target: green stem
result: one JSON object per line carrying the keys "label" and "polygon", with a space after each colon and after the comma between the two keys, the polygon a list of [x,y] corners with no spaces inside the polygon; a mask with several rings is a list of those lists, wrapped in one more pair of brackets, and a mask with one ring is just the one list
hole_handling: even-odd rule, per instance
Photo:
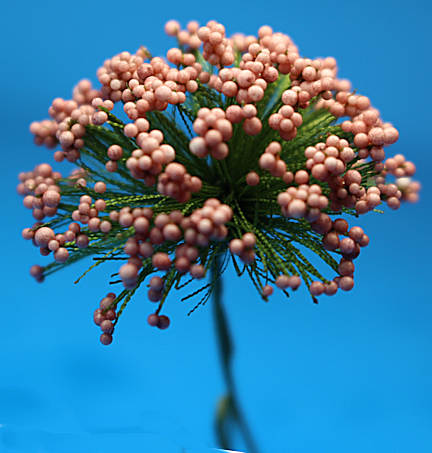
{"label": "green stem", "polygon": [[222,365],[222,370],[226,388],[226,394],[221,397],[217,408],[215,420],[215,428],[217,437],[221,448],[228,449],[233,449],[230,438],[228,422],[230,416],[235,421],[243,437],[248,453],[258,453],[258,449],[244,415],[239,405],[233,373],[232,365],[233,353],[233,346],[225,311],[222,304],[222,300],[223,284],[221,274],[221,257],[217,256],[214,260],[211,267],[211,276],[214,283],[212,296],[218,346]]}

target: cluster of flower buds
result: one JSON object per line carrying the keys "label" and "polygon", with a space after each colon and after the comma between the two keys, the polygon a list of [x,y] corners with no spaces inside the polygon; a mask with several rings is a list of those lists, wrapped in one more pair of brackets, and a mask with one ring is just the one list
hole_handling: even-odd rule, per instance
{"label": "cluster of flower buds", "polygon": [[123,52],[105,61],[103,66],[98,69],[97,73],[98,81],[102,84],[101,95],[106,98],[110,99],[114,102],[117,102],[121,100],[125,101],[122,97],[124,91],[127,87],[127,83],[133,76],[137,76],[137,71],[144,61],[143,55],[132,55],[128,52]]}
{"label": "cluster of flower buds", "polygon": [[277,67],[279,73],[285,75],[290,73],[293,64],[299,57],[298,49],[289,36],[282,33],[274,32],[270,26],[263,25],[258,31],[259,44],[270,52],[270,61],[271,67]]}
{"label": "cluster of flower buds", "polygon": [[[81,80],[73,91],[73,100],[66,100],[59,98],[55,99],[49,109],[49,113],[55,122],[55,138],[53,142],[54,146],[58,143],[62,146],[62,151],[57,151],[54,156],[55,160],[60,162],[65,158],[72,163],[80,157],[80,149],[84,146],[84,142],[83,138],[88,124],[95,124],[100,125],[106,122],[108,118],[107,113],[96,109],[101,106],[109,110],[113,109],[113,104],[110,100],[103,101],[99,96],[99,91],[92,88],[91,82],[87,80]],[[40,133],[38,123],[31,123],[37,137]],[[54,125],[52,129],[54,133]]]}
{"label": "cluster of flower buds", "polygon": [[190,217],[184,219],[181,225],[184,231],[184,236],[186,244],[197,245],[203,247],[207,246],[211,240],[216,240],[220,241],[226,238],[228,230],[225,224],[231,220],[233,215],[232,207],[221,203],[217,198],[209,198],[204,203],[203,207],[195,210]]}
{"label": "cluster of flower buds", "polygon": [[[64,263],[68,259],[69,255],[68,249],[64,247],[65,243],[75,239],[74,225],[80,226],[76,224],[71,224],[68,230],[63,234],[56,234],[52,228],[40,226],[36,224],[32,229],[28,228],[24,229],[22,233],[23,237],[28,240],[32,240],[34,245],[40,248],[40,252],[42,256],[46,256],[53,252],[55,260],[60,263]],[[31,272],[32,275],[38,280],[39,275],[35,275]]]}
{"label": "cluster of flower buds", "polygon": [[113,339],[112,335],[114,330],[114,325],[113,321],[115,321],[117,317],[116,310],[116,295],[113,293],[109,293],[101,300],[99,308],[95,310],[93,315],[94,323],[101,328],[102,332],[100,337],[100,341],[103,345],[107,345],[111,344]]}
{"label": "cluster of flower buds", "polygon": [[250,44],[258,42],[257,41],[257,37],[256,37],[252,35],[245,36],[244,34],[240,33],[235,33],[230,37],[228,38],[234,50],[243,54],[247,51]]}
{"label": "cluster of flower buds", "polygon": [[287,166],[284,160],[280,158],[280,154],[282,150],[282,146],[279,142],[273,141],[265,148],[264,153],[260,156],[259,163],[260,168],[268,172],[275,177],[287,179],[292,181],[292,173],[286,176],[287,170]]}
{"label": "cluster of flower buds", "polygon": [[310,289],[312,296],[318,296],[322,294],[331,295],[336,294],[338,287],[344,291],[348,291],[352,289],[354,285],[353,275],[354,273],[354,267],[353,260],[359,256],[361,247],[366,247],[369,243],[369,237],[366,235],[361,227],[355,226],[350,228],[346,220],[341,218],[333,220],[326,214],[321,213],[318,219],[311,224],[313,229],[317,232],[323,235],[322,243],[325,249],[331,251],[338,251],[342,257],[338,267],[339,275],[329,282],[324,282],[316,281],[311,284]]}
{"label": "cluster of flower buds", "polygon": [[254,248],[256,244],[256,236],[252,233],[246,233],[240,238],[236,238],[231,240],[229,244],[229,248],[232,253],[238,256],[245,264],[250,264],[254,261],[256,257],[255,253]]}
{"label": "cluster of flower buds", "polygon": [[294,218],[298,219],[303,217],[310,221],[316,220],[319,216],[322,210],[326,208],[328,204],[328,200],[326,196],[322,194],[322,190],[320,186],[316,184],[309,185],[307,184],[301,184],[297,187],[291,186],[285,192],[281,192],[277,197],[277,201],[281,208],[282,214],[286,217]]}
{"label": "cluster of flower buds", "polygon": [[196,176],[191,176],[187,171],[184,165],[174,162],[167,164],[164,172],[159,177],[157,187],[159,193],[173,198],[182,203],[189,201],[191,197],[192,193],[196,193],[200,191],[202,186],[202,182],[200,178]]}
{"label": "cluster of flower buds", "polygon": [[89,230],[93,232],[101,231],[107,234],[111,229],[111,223],[107,220],[101,220],[99,213],[105,211],[106,207],[106,201],[103,199],[98,199],[93,202],[92,198],[88,195],[82,195],[77,209],[72,212],[72,219],[76,222],[80,222],[85,225],[88,225]]}
{"label": "cluster of flower buds", "polygon": [[295,59],[289,73],[292,81],[291,87],[283,93],[282,98],[283,103],[297,108],[307,108],[310,104],[310,100],[319,95],[324,100],[332,99],[332,91],[346,90],[350,90],[350,82],[336,79],[337,70],[334,58],[317,59],[313,60],[299,57]]}
{"label": "cluster of flower buds", "polygon": [[92,103],[92,101],[100,96],[100,91],[94,88],[93,87],[91,81],[87,80],[88,79],[83,79],[74,87],[73,92],[73,100],[79,105],[87,105]]}
{"label": "cluster of flower buds", "polygon": [[[279,109],[277,113],[273,113],[269,118],[269,124],[271,128],[278,131],[281,138],[285,140],[290,140],[296,137],[297,133],[297,128],[301,126],[303,119],[300,113],[294,111],[294,108],[289,105],[284,105]],[[288,91],[286,91],[283,96],[285,96]]]}
{"label": "cluster of flower buds", "polygon": [[[210,86],[223,94],[227,97],[234,98],[241,104],[254,103],[261,101],[263,99],[265,90],[267,87],[267,82],[264,78],[258,77],[252,70],[236,68],[224,68],[219,72],[218,76],[212,75],[209,81],[209,86]],[[260,67],[264,66],[260,63],[258,63]]]}
{"label": "cluster of flower buds", "polygon": [[276,278],[275,282],[276,286],[280,289],[284,289],[291,288],[292,290],[296,290],[301,284],[301,280],[299,276],[297,275],[281,275]]}
{"label": "cluster of flower buds", "polygon": [[156,110],[163,111],[170,105],[185,103],[187,92],[194,93],[198,88],[197,79],[207,82],[211,75],[202,70],[202,65],[196,62],[195,56],[191,53],[183,53],[180,49],[172,48],[167,53],[167,58],[169,62],[185,66],[181,69],[173,68],[163,59],[159,57],[152,58],[149,62],[145,62],[148,54],[142,47],[135,56],[127,52],[123,52],[109,60],[105,61],[104,66],[98,70],[98,77],[103,86],[101,90],[102,95],[114,102],[122,101],[124,104],[123,108],[129,119],[134,120],[145,117],[147,112]]}
{"label": "cluster of flower buds", "polygon": [[38,221],[42,220],[46,217],[52,217],[57,213],[57,209],[61,199],[60,189],[56,181],[62,177],[60,173],[54,172],[49,164],[40,164],[35,167],[33,171],[20,173],[19,176],[20,183],[17,188],[18,193],[24,196],[23,204],[27,208],[32,210],[33,217]]}
{"label": "cluster of flower buds", "polygon": [[355,151],[349,146],[349,142],[334,135],[330,135],[327,139],[325,143],[321,142],[317,143],[316,145],[307,147],[305,151],[306,163],[306,167],[311,173],[314,178],[320,181],[325,181],[329,179],[329,177],[342,175],[346,170],[346,165],[355,158]]}
{"label": "cluster of flower buds", "polygon": [[192,154],[204,159],[209,154],[214,158],[219,160],[227,157],[229,153],[229,149],[226,142],[230,140],[232,136],[232,123],[226,118],[226,114],[224,110],[220,108],[216,108],[210,109],[206,108],[202,108],[198,111],[197,118],[193,124],[193,129],[199,136],[192,139],[189,144],[189,148]]}
{"label": "cluster of flower buds", "polygon": [[[147,186],[153,186],[156,182],[157,176],[161,174],[163,170],[163,166],[168,164],[175,159],[175,150],[171,145],[162,143],[164,139],[163,133],[159,130],[155,129],[147,133],[144,128],[148,128],[148,122],[143,119],[138,119],[132,126],[137,129],[136,141],[139,148],[132,151],[131,155],[126,161],[126,166],[129,170],[134,178],[139,179],[143,179]],[[130,135],[134,131],[127,130],[126,133]]]}
{"label": "cluster of flower buds", "polygon": [[[166,34],[176,37],[179,45],[169,49],[163,57],[154,57],[143,47],[133,54],[124,51],[105,61],[96,73],[102,88],[96,90],[87,78],[73,88],[72,99],[55,98],[48,110],[50,119],[30,124],[37,144],[55,148],[54,161],[84,162],[65,179],[48,164],[39,165],[31,172],[20,174],[18,190],[37,222],[21,234],[33,242],[44,256],[53,252],[55,262],[44,268],[35,264],[29,272],[39,282],[50,270],[96,252],[107,251],[104,259],[122,260],[115,283],[125,286],[119,297],[109,292],[93,315],[102,330],[101,343],[111,344],[114,327],[122,310],[116,311],[117,304],[149,277],[148,299],[158,304],[147,323],[165,330],[171,320],[160,312],[169,292],[184,277],[201,280],[215,261],[213,254],[224,250],[247,265],[253,282],[265,300],[274,293],[272,284],[283,290],[296,290],[304,280],[313,298],[354,288],[354,261],[370,240],[359,226],[350,227],[344,219],[329,217],[348,209],[363,215],[385,202],[390,209],[398,209],[402,201],[417,202],[420,184],[412,180],[416,167],[402,155],[386,156],[386,147],[396,142],[400,133],[389,123],[384,123],[368,97],[353,92],[350,81],[338,78],[335,58],[305,59],[288,36],[263,25],[255,36],[235,35],[227,38],[224,25],[212,20],[203,26],[192,20],[184,31],[176,20],[165,25]],[[337,275],[330,281],[324,278],[291,243],[296,241],[331,264]],[[114,104],[121,103],[123,120],[113,115]],[[46,217],[54,217],[51,222],[41,223]],[[291,236],[296,228],[301,234]]]}
{"label": "cluster of flower buds", "polygon": [[34,136],[34,140],[35,144],[39,145],[43,145],[49,148],[54,148],[57,144],[56,134],[58,127],[56,120],[43,120],[39,122],[35,121],[31,123],[30,127],[30,131]]}
{"label": "cluster of flower buds", "polygon": [[341,177],[331,177],[328,182],[331,191],[329,195],[332,210],[339,211],[343,206],[349,208],[355,208],[359,214],[363,214],[377,207],[381,202],[379,189],[375,186],[365,189],[362,184],[363,178],[360,172],[354,169],[350,169]]}
{"label": "cluster of flower buds", "polygon": [[396,185],[398,189],[401,193],[401,199],[409,202],[414,203],[418,201],[420,188],[420,183],[416,181],[412,181],[410,177],[403,177],[396,180]]}
{"label": "cluster of flower buds", "polygon": [[105,167],[107,171],[111,172],[115,172],[118,170],[118,166],[117,161],[123,158],[123,150],[121,146],[115,144],[110,146],[109,146],[107,150],[107,155],[110,160],[106,162]]}
{"label": "cluster of flower buds", "polygon": [[156,327],[162,330],[166,329],[170,326],[170,321],[169,317],[165,315],[161,315],[154,313],[155,314],[150,314],[147,319],[148,324],[153,327]]}
{"label": "cluster of flower buds", "polygon": [[385,155],[382,149],[383,146],[391,145],[397,141],[399,134],[397,130],[389,123],[385,123],[380,119],[378,110],[372,107],[369,99],[365,96],[360,96],[349,92],[349,88],[341,90],[336,94],[335,99],[326,100],[321,98],[316,107],[328,109],[334,116],[339,117],[347,116],[351,119],[344,121],[341,125],[342,130],[354,134],[353,143],[359,150],[359,157],[364,158],[370,155],[374,161],[382,161]]}
{"label": "cluster of flower buds", "polygon": [[410,177],[414,175],[416,170],[415,166],[411,161],[406,161],[405,157],[401,154],[397,154],[392,158],[388,158],[385,162],[385,170],[389,173],[393,175],[398,178],[406,177]]}
{"label": "cluster of flower buds", "polygon": [[149,289],[147,293],[148,297],[148,299],[152,302],[157,302],[161,300],[163,295],[163,292],[165,288],[165,284],[164,279],[158,276],[154,276],[150,279],[149,284]]}
{"label": "cluster of flower buds", "polygon": [[[275,82],[279,78],[279,73],[286,63],[293,59],[294,54],[298,58],[297,49],[289,38],[282,34],[273,34],[270,27],[264,26],[259,29],[260,44],[255,37],[245,37],[238,34],[233,37],[232,44],[235,48],[240,49],[243,53],[238,67],[228,68],[221,69],[217,75],[213,75],[210,79],[210,86],[228,97],[234,97],[238,103],[255,103],[261,101],[269,83]],[[274,64],[278,64],[279,70],[274,67]]]}
{"label": "cluster of flower buds", "polygon": [[262,123],[260,119],[257,115],[257,110],[255,105],[251,104],[245,104],[242,108],[238,105],[232,105],[227,108],[226,112],[226,116],[229,121],[233,124],[239,123],[243,120],[243,124],[242,126],[245,133],[252,136],[258,135],[262,129]]}
{"label": "cluster of flower buds", "polygon": [[181,26],[178,22],[174,20],[169,20],[165,25],[165,31],[167,35],[172,36],[176,36],[180,45],[193,49],[197,49],[201,46],[202,42],[197,34],[199,27],[198,22],[194,21],[190,21],[187,25],[186,30],[181,30]]}
{"label": "cluster of flower buds", "polygon": [[124,247],[124,251],[129,257],[128,262],[120,268],[119,274],[126,288],[132,288],[136,285],[139,270],[142,266],[142,260],[151,257],[153,266],[157,269],[167,271],[173,263],[168,253],[162,252],[155,252],[155,247],[168,242],[177,243],[183,238],[185,242],[176,247],[174,265],[179,272],[190,272],[194,278],[202,278],[206,270],[200,265],[192,264],[197,260],[199,253],[197,246],[207,246],[210,240],[223,240],[227,234],[227,229],[225,225],[232,217],[232,209],[213,198],[206,201],[203,207],[195,210],[190,216],[186,217],[179,211],[173,211],[169,214],[161,213],[155,216],[150,208],[123,208],[119,211],[111,211],[109,217],[112,222],[117,222],[123,227],[133,227],[135,232],[134,236],[128,239]]}
{"label": "cluster of flower buds", "polygon": [[177,247],[175,251],[175,266],[178,272],[182,273],[189,272],[192,277],[196,279],[202,279],[205,275],[205,267],[201,264],[194,263],[197,259],[199,255],[199,251],[197,247],[186,243]]}
{"label": "cluster of flower buds", "polygon": [[209,21],[206,26],[199,28],[197,32],[198,37],[203,43],[203,56],[205,60],[216,67],[225,66],[229,66],[233,64],[235,59],[234,52],[230,41],[225,37],[225,27],[221,24],[214,21]]}

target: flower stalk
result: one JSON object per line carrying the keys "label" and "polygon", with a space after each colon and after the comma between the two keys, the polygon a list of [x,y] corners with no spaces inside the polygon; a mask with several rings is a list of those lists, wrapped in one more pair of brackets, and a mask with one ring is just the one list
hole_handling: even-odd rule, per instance
{"label": "flower stalk", "polygon": [[220,447],[226,449],[233,449],[233,445],[230,437],[230,420],[234,421],[238,428],[246,445],[246,451],[249,453],[258,453],[258,449],[244,414],[240,406],[233,373],[233,363],[234,349],[228,321],[222,301],[223,293],[223,279],[221,275],[222,271],[221,261],[223,258],[218,255],[213,262],[211,270],[211,277],[215,284],[212,297],[213,309],[215,324],[217,341],[222,368],[222,372],[226,389],[226,393],[219,400],[215,416],[215,430]]}

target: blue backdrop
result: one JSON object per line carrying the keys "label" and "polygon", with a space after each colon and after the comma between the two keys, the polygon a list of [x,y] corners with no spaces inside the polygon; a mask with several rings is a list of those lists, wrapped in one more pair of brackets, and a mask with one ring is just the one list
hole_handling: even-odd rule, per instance
{"label": "blue backdrop", "polygon": [[267,305],[259,300],[249,282],[229,273],[225,288],[225,301],[236,345],[235,374],[243,406],[263,452],[431,452],[432,448],[431,336],[430,260],[431,185],[429,172],[432,164],[430,144],[431,3],[394,1],[330,2],[314,0],[306,2],[236,2],[221,0],[212,4],[194,0],[185,2],[92,2],[74,1],[9,2],[0,6],[1,69],[0,73],[1,101],[0,111],[2,186],[5,192],[1,228],[1,247],[0,388],[0,450],[14,444],[24,452],[61,451],[67,445],[80,445],[71,451],[136,451],[157,452],[180,451],[178,446],[217,446],[212,432],[212,412],[223,387],[216,351],[210,305],[187,317],[188,305],[181,304],[173,294],[167,303],[173,326],[166,331],[156,331],[145,324],[149,306],[143,294],[131,302],[117,329],[113,345],[107,348],[99,345],[97,328],[92,324],[92,312],[108,287],[106,269],[97,269],[78,285],[72,283],[84,268],[84,264],[74,265],[39,285],[28,276],[29,265],[44,260],[32,246],[20,238],[21,229],[31,223],[31,216],[15,192],[16,174],[52,157],[51,152],[33,145],[28,126],[31,121],[45,118],[50,101],[56,96],[70,97],[72,86],[82,77],[95,78],[96,69],[109,57],[123,50],[134,51],[143,43],[157,56],[174,43],[162,33],[165,21],[174,17],[184,24],[192,18],[202,23],[214,18],[226,24],[228,32],[255,33],[259,26],[266,23],[291,36],[304,56],[335,56],[342,76],[351,79],[355,88],[369,96],[382,115],[400,130],[400,140],[390,148],[416,162],[423,187],[419,205],[404,205],[400,211],[365,216],[360,222],[371,236],[371,244],[359,257],[355,291],[331,298],[323,298],[317,307],[302,289],[290,301],[276,294]]}

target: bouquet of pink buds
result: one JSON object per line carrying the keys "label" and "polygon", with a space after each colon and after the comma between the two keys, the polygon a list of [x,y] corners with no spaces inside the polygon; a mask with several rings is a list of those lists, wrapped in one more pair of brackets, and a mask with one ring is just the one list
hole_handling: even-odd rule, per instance
{"label": "bouquet of pink buds", "polygon": [[[262,298],[266,301],[276,286],[287,296],[304,282],[314,302],[320,296],[353,289],[354,261],[370,240],[361,227],[349,225],[346,219],[375,210],[384,203],[396,210],[403,201],[416,202],[420,184],[411,180],[416,168],[400,154],[387,159],[385,148],[398,140],[398,131],[389,123],[383,122],[368,97],[352,92],[350,81],[338,79],[335,58],[304,59],[290,37],[262,25],[257,36],[227,35],[224,26],[212,20],[205,27],[191,21],[183,31],[175,20],[167,22],[165,32],[177,39],[178,46],[168,50],[165,58],[153,56],[143,46],[134,54],[125,51],[105,61],[96,73],[101,86],[95,89],[89,80],[81,80],[73,90],[72,100],[54,99],[49,109],[50,119],[30,124],[37,144],[55,148],[54,161],[69,161],[76,167],[67,178],[45,163],[19,175],[18,192],[24,196],[24,206],[32,210],[36,223],[23,231],[23,237],[33,242],[44,256],[53,254],[54,261],[44,266],[34,265],[29,272],[38,281],[76,261],[94,255],[94,267],[112,259],[121,262],[113,284],[124,288],[104,296],[94,314],[94,321],[102,330],[100,341],[108,346],[120,316],[139,286],[148,281],[149,324],[165,330],[171,320],[161,312],[171,290],[182,288],[210,273],[210,280],[184,298],[198,297],[190,311],[205,303],[220,286],[220,276],[231,261],[239,276],[246,273]],[[330,266],[330,277],[323,276],[312,262],[315,256]]]}

